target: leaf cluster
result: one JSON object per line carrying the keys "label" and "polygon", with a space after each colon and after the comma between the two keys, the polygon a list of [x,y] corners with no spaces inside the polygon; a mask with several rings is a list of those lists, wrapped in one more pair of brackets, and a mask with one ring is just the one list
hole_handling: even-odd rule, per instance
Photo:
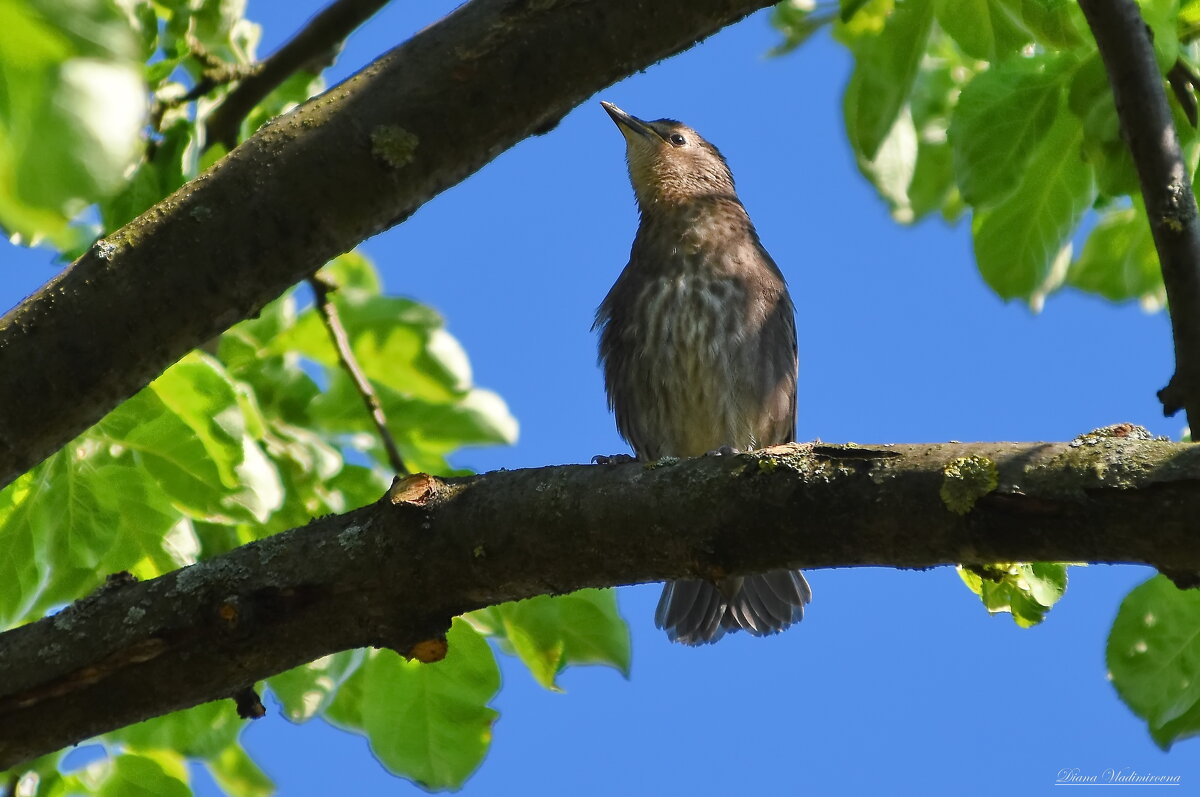
{"label": "leaf cluster", "polygon": [[[969,213],[976,264],[984,280],[1001,298],[1023,300],[1038,310],[1048,294],[1067,286],[1115,301],[1138,300],[1148,307],[1161,307],[1166,297],[1131,158],[1122,138],[1104,68],[1077,3],[1066,0],[874,0],[842,3],[836,21],[815,7],[783,2],[773,20],[786,37],[783,49],[798,44],[822,22],[833,21],[833,34],[854,56],[854,69],[845,91],[843,107],[848,139],[860,169],[902,223],[914,223],[935,213],[952,222]],[[1177,63],[1190,69],[1200,54],[1193,42],[1200,3],[1177,0],[1144,0],[1141,4],[1164,77]],[[1197,132],[1173,96],[1177,127],[1193,170],[1197,155]]]}
{"label": "leaf cluster", "polygon": [[[306,287],[297,287],[199,350],[192,352],[82,435],[0,493],[0,627],[13,627],[50,614],[99,586],[107,574],[124,571],[148,579],[323,515],[344,512],[379,499],[391,477],[381,443]],[[16,241],[49,243],[66,259],[163,199],[224,153],[205,144],[205,121],[236,79],[252,68],[259,31],[237,0],[76,0],[3,0],[0,21],[21,34],[0,40],[0,224]],[[318,717],[367,737],[376,756],[391,771],[431,789],[457,788],[486,755],[497,712],[489,706],[500,686],[496,650],[516,655],[548,689],[569,664],[606,664],[628,672],[630,639],[611,590],[499,606],[453,623],[446,659],[432,664],[405,661],[391,651],[349,651],[273,677],[265,686],[295,723]],[[436,312],[417,301],[387,294],[371,261],[353,251],[323,268],[355,358],[377,394],[402,457],[414,469],[441,475],[459,474],[448,458],[463,447],[514,442],[518,425],[499,395],[474,385],[467,355]],[[201,762],[227,794],[248,796],[269,794],[273,786],[240,746],[241,722],[231,702],[207,704],[93,739],[108,755],[80,769],[54,754],[6,775],[25,794],[189,794],[189,762]],[[321,76],[300,70],[254,108],[243,123],[243,135],[322,89]]]}
{"label": "leaf cluster", "polygon": [[[786,38],[776,52],[794,49],[825,24],[854,57],[854,69],[844,92],[843,109],[848,140],[859,167],[901,223],[913,223],[937,213],[950,223],[969,213],[976,264],[983,279],[1001,298],[1022,300],[1038,310],[1050,293],[1068,286],[1113,301],[1136,300],[1155,310],[1166,302],[1162,276],[1132,160],[1123,138],[1106,72],[1078,4],[1069,0],[841,0],[835,14],[805,0],[786,0],[776,8],[773,22]],[[1192,642],[1197,621],[1195,597],[1159,577],[1134,590],[1123,604],[1108,639],[1108,664],[1117,693],[1148,723],[1152,737],[1163,747],[1200,732],[1195,684],[1200,662]],[[1007,612],[1022,628],[1040,623],[1066,589],[1068,565],[1056,563],[1005,563],[983,568],[959,568],[959,575],[990,613]],[[1165,84],[1172,70],[1195,74],[1200,3],[1195,0],[1138,0]],[[1200,156],[1200,134],[1187,116],[1195,112],[1191,86],[1168,92],[1187,164],[1194,174]]]}

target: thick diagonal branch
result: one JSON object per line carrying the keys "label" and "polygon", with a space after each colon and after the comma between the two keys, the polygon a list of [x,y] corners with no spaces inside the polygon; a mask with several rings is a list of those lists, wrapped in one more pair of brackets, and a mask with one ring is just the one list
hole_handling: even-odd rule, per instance
{"label": "thick diagonal branch", "polygon": [[525,137],[551,129],[564,114],[595,91],[681,49],[767,4],[770,0],[692,0],[686,3],[644,3],[637,0],[473,0],[338,86],[266,126],[197,179],[99,243],[58,277],[0,320],[0,486],[5,485],[81,432],[191,349],[252,314],[334,256],[407,217],[425,201],[458,182]]}
{"label": "thick diagonal branch", "polygon": [[874,448],[792,444],[748,455],[620,466],[565,466],[493,473],[445,481],[418,474],[395,484],[388,499],[344,515],[327,517],[149,582],[114,583],[52,617],[0,635],[0,769],[122,725],[227,696],[247,684],[336,651],[373,644],[405,652],[443,633],[454,614],[538,594],[682,577],[708,577],[786,567],[900,566],[1039,560],[1148,563],[1179,571],[1200,571],[1195,522],[1200,513],[1200,449],[1189,444],[1088,437],[1071,443],[898,445]]}
{"label": "thick diagonal branch", "polygon": [[1095,38],[1111,84],[1122,129],[1132,155],[1163,276],[1171,318],[1176,364],[1175,373],[1158,395],[1168,417],[1184,408],[1190,428],[1200,428],[1200,226],[1195,199],[1148,30],[1134,0],[1079,0]]}
{"label": "thick diagonal branch", "polygon": [[386,4],[389,0],[337,0],[311,19],[298,33],[258,66],[254,72],[239,82],[207,120],[206,129],[209,143],[220,143],[228,150],[236,146],[240,125],[252,109],[290,76],[299,70],[309,68],[316,74],[331,63],[336,52],[347,37]]}

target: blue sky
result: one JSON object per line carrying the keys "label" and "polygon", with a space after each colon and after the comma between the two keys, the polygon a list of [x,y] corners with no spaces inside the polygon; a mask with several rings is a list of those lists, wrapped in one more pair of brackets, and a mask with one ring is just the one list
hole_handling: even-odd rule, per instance
{"label": "blue sky", "polygon": [[[765,57],[778,38],[760,13],[693,49],[597,94],[546,135],[523,142],[464,183],[431,201],[403,225],[364,243],[394,293],[412,296],[439,309],[472,358],[477,383],[500,392],[522,424],[515,447],[460,452],[455,463],[481,470],[589,461],[592,454],[625,451],[607,411],[590,328],[593,312],[626,261],[637,221],[619,134],[597,102],[604,98],[643,118],[675,117],[695,127],[726,154],[763,241],[785,273],[796,303],[800,356],[798,438],[867,443],[961,440],[1064,440],[1098,426],[1127,420],[1178,438],[1183,419],[1164,419],[1154,394],[1172,374],[1167,318],[1068,292],[1050,297],[1041,315],[993,296],[974,269],[967,224],[898,227],[854,166],[841,125],[840,96],[851,66],[847,54],[823,35],[786,58]],[[560,679],[566,694],[546,693],[516,661],[507,658],[492,751],[466,793],[543,795],[687,794],[1034,794],[1050,791],[1060,768],[1090,773],[1125,767],[1200,782],[1194,741],[1162,754],[1106,681],[1103,653],[1107,631],[1123,595],[1151,574],[1145,567],[1073,568],[1068,593],[1042,626],[1020,631],[1007,616],[989,617],[951,569],[911,573],[873,567],[810,572],[815,599],[801,626],[765,641],[735,635],[702,650],[670,645],[652,623],[658,586],[622,589],[619,598],[634,635],[633,677],[598,668],[570,671]],[[245,743],[286,795],[417,793],[373,762],[365,741],[316,723],[295,727],[274,713],[250,726]],[[394,3],[353,37],[331,75],[340,80],[449,10],[452,3]],[[8,308],[53,274],[47,256],[0,245],[0,301]],[[321,6],[321,2],[250,2],[248,16],[263,23],[266,54]]]}

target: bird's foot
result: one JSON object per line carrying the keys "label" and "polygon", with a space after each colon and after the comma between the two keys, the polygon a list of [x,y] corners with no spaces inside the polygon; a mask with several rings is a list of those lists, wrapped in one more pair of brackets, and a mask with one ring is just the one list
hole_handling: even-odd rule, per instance
{"label": "bird's foot", "polygon": [[634,456],[627,454],[616,454],[607,456],[603,455],[597,455],[591,458],[592,464],[601,465],[617,465],[630,463],[637,460]]}
{"label": "bird's foot", "polygon": [[729,445],[724,445],[720,447],[706,452],[704,456],[731,456],[743,453],[741,450]]}

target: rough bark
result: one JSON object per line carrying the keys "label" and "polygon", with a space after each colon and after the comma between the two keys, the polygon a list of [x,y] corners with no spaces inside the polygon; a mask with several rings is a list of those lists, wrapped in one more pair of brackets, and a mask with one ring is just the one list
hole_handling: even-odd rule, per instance
{"label": "rough bark", "polygon": [[767,4],[767,0],[695,0],[685,3],[648,3],[632,0],[474,0],[321,96],[269,124],[208,171],[106,239],[0,321],[0,488],[32,467],[146,384],[189,350],[250,315],[332,257],[406,218],[428,199],[460,181],[524,137],[550,130],[569,110],[597,90],[683,48]]}
{"label": "rough bark", "polygon": [[787,445],[748,455],[613,466],[561,466],[440,480],[421,474],[405,478],[375,505],[323,519],[142,584],[118,579],[56,615],[0,635],[0,769],[117,727],[236,693],[248,684],[335,651],[371,644],[409,653],[438,647],[419,643],[440,638],[453,616],[471,609],[545,593],[683,577],[710,577],[786,566],[812,568],[875,565],[921,568],[953,563],[1028,561],[1143,562],[1180,572],[1200,570],[1195,518],[1200,516],[1200,449],[1189,444],[1111,437],[1127,427],[1062,443],[995,443],[879,446]]}
{"label": "rough bark", "polygon": [[1200,224],[1196,202],[1147,26],[1134,0],[1079,0],[1096,42],[1109,77],[1121,126],[1135,166],[1163,276],[1170,312],[1176,363],[1175,373],[1158,395],[1168,417],[1184,408],[1190,428],[1200,428]]}

